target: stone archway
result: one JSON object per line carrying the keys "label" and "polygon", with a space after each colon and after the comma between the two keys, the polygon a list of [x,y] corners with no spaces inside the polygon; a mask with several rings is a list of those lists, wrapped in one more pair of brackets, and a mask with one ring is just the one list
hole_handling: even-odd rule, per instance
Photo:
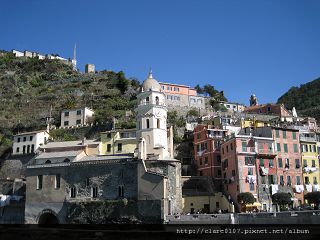
{"label": "stone archway", "polygon": [[42,211],[38,218],[38,224],[41,225],[60,224],[59,223],[59,221],[54,211],[50,210],[51,209],[47,209]]}

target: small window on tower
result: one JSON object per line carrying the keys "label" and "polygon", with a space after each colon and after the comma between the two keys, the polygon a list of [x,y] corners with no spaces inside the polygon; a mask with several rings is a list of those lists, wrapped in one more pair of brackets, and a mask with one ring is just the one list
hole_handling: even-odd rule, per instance
{"label": "small window on tower", "polygon": [[150,124],[149,119],[146,119],[146,122],[147,128],[150,128]]}
{"label": "small window on tower", "polygon": [[157,119],[157,128],[160,128],[160,119]]}

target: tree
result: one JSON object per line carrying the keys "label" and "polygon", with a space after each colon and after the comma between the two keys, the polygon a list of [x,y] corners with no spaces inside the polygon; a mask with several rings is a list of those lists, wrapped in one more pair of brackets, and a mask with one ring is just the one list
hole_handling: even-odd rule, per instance
{"label": "tree", "polygon": [[211,84],[206,84],[203,88],[205,93],[209,96],[212,97],[214,97],[218,92],[219,91],[215,90],[214,86],[210,85]]}
{"label": "tree", "polygon": [[199,116],[199,112],[196,108],[192,108],[192,109],[188,111],[187,115],[189,116],[198,117]]}
{"label": "tree", "polygon": [[198,83],[195,87],[196,90],[198,94],[203,94],[204,92],[204,91],[199,85]]}
{"label": "tree", "polygon": [[281,193],[276,193],[272,195],[272,201],[275,205],[276,204],[280,205],[280,209],[284,209],[285,205],[287,205],[291,203],[292,202],[290,193],[280,192]]}
{"label": "tree", "polygon": [[237,198],[237,201],[241,204],[253,204],[255,201],[255,199],[252,193],[248,192],[242,192],[244,193],[240,193]]}
{"label": "tree", "polygon": [[249,204],[253,204],[255,201],[255,199],[252,193],[248,192],[242,192],[244,193],[240,193],[237,197],[237,202],[241,204],[242,208],[243,209],[245,210],[246,209],[246,205]]}
{"label": "tree", "polygon": [[314,192],[310,192],[305,195],[305,199],[309,202],[307,203],[313,203],[314,205],[314,209],[317,210],[319,209],[320,199],[320,192],[318,191]]}

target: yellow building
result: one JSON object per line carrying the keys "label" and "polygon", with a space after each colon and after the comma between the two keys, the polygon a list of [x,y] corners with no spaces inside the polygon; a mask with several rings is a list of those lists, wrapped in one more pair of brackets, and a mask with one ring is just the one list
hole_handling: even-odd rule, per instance
{"label": "yellow building", "polygon": [[270,122],[265,120],[259,120],[254,117],[251,119],[249,118],[241,120],[241,128],[255,127],[259,128],[258,127],[270,126]]}
{"label": "yellow building", "polygon": [[313,191],[319,191],[319,163],[317,149],[317,143],[316,134],[311,132],[307,133],[301,133],[300,136],[301,151],[302,159],[303,175],[305,187],[305,193]]}
{"label": "yellow building", "polygon": [[134,152],[137,146],[136,133],[136,129],[117,129],[115,130],[108,131],[104,132],[101,132],[101,139],[100,154],[103,155],[126,154],[134,154]]}

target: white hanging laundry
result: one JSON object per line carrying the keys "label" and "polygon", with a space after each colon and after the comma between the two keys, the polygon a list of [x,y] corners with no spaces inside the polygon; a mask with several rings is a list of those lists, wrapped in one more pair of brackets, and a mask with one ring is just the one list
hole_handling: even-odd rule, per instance
{"label": "white hanging laundry", "polygon": [[312,186],[313,185],[309,184],[305,186],[307,187],[306,188],[308,192],[312,192]]}

